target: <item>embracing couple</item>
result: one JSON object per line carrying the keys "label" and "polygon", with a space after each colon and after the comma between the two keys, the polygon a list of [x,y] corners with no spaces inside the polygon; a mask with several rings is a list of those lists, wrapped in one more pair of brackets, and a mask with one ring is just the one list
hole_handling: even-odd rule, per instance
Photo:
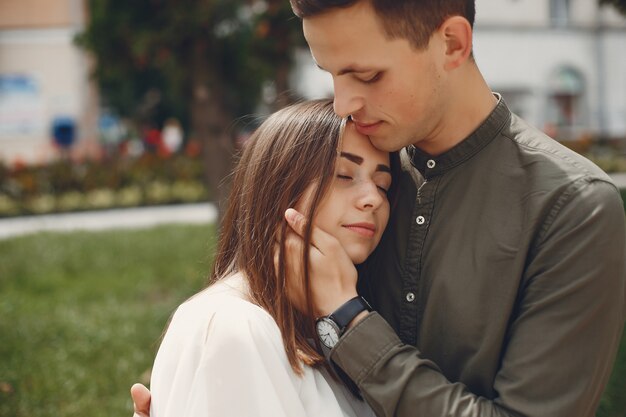
{"label": "embracing couple", "polygon": [[210,285],[180,306],[172,318],[156,358],[151,381],[152,399],[142,386],[132,387],[137,415],[144,416],[330,416],[541,416],[560,417],[593,416],[610,374],[624,324],[626,263],[624,209],[617,189],[599,168],[524,122],[487,86],[472,55],[474,0],[291,0],[316,64],[334,77],[334,99],[295,104],[270,116],[247,143],[237,166]]}

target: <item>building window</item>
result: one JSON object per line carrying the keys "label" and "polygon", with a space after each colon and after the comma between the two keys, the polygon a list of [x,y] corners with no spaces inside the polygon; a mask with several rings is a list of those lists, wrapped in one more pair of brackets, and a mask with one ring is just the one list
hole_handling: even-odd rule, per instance
{"label": "building window", "polygon": [[570,67],[560,67],[551,76],[548,83],[548,102],[546,128],[553,137],[564,140],[577,139],[580,134],[580,129],[584,124],[583,108],[585,93],[585,85],[583,77],[579,71]]}
{"label": "building window", "polygon": [[569,23],[570,17],[570,0],[550,0],[550,18],[553,25],[558,26],[565,26]]}

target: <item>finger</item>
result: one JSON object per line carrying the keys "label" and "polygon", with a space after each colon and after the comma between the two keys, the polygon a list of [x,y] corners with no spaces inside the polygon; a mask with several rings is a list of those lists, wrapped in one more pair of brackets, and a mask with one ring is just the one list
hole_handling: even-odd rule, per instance
{"label": "finger", "polygon": [[296,210],[292,208],[288,208],[285,213],[285,218],[292,230],[296,232],[300,237],[304,237],[305,232],[307,223],[306,218],[300,213]]}
{"label": "finger", "polygon": [[304,239],[299,234],[292,230],[288,229],[285,234],[284,240],[286,249],[293,255],[298,251],[302,250],[304,246]]}
{"label": "finger", "polygon": [[[284,236],[284,248],[285,252],[283,258],[286,277],[286,291],[288,297],[297,309],[304,312],[305,303],[304,300],[303,274],[302,253],[304,245],[303,239],[289,228]],[[277,272],[280,267],[280,257],[276,255],[281,249],[279,244],[278,249],[275,253],[274,260]]]}
{"label": "finger", "polygon": [[[301,259],[305,249],[304,239],[299,235],[290,229],[285,236],[285,245],[286,251],[285,258],[288,265],[294,270],[298,264],[302,267],[301,262],[296,262],[295,259]],[[311,260],[316,259],[321,256],[323,260],[323,253],[316,245],[314,239],[314,235],[316,235],[316,229],[315,225],[312,230],[311,242],[308,251],[308,255]],[[318,241],[322,241],[324,239],[317,233]],[[321,229],[318,233],[324,233]]]}
{"label": "finger", "polygon": [[277,242],[275,242],[274,245],[273,259],[274,269],[275,274],[279,275],[280,267],[280,244]]}
{"label": "finger", "polygon": [[150,417],[150,407],[151,395],[149,390],[142,384],[137,383],[132,386],[130,390],[131,396],[133,400],[134,412],[134,417]]}
{"label": "finger", "polygon": [[[318,250],[323,254],[331,253],[332,251],[337,250],[338,242],[335,237],[325,232],[314,224],[311,230],[311,246]],[[298,234],[302,239],[304,236],[307,224],[307,218],[294,209],[290,208],[285,211],[285,218],[292,230]]]}

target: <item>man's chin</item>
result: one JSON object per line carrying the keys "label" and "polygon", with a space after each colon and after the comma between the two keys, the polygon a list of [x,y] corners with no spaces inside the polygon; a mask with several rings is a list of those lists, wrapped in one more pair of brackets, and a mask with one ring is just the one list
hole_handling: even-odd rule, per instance
{"label": "man's chin", "polygon": [[389,137],[386,135],[378,135],[374,136],[369,136],[370,141],[374,147],[381,151],[388,152],[394,152],[398,151],[405,146],[399,145],[398,140],[389,140]]}

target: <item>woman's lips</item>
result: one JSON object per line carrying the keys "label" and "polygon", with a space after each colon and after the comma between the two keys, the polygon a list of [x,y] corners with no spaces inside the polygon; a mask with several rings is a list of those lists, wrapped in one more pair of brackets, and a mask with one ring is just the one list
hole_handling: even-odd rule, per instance
{"label": "woman's lips", "polygon": [[342,226],[364,237],[368,237],[369,238],[374,236],[376,231],[375,225],[370,223],[356,223],[352,224],[349,224]]}

